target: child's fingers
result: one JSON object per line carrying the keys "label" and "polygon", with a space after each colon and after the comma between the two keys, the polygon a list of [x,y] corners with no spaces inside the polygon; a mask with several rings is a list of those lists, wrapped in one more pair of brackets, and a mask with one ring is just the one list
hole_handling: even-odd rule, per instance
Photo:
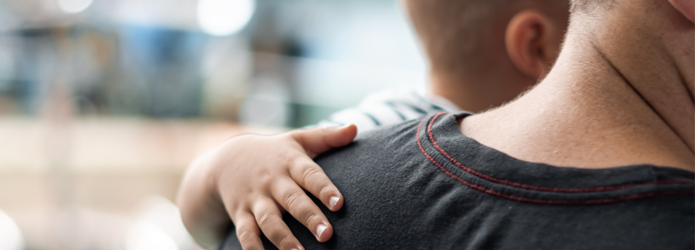
{"label": "child's fingers", "polygon": [[290,175],[296,182],[301,187],[320,199],[324,205],[332,211],[337,211],[343,206],[343,198],[337,187],[334,185],[326,175],[322,168],[316,164],[313,160],[307,157],[298,157],[293,161],[289,167]]}
{"label": "child's fingers", "polygon": [[312,158],[333,148],[344,146],[353,141],[357,133],[356,125],[352,125],[329,127],[323,127],[301,130],[292,131],[290,134],[306,151]]}
{"label": "child's fingers", "polygon": [[281,213],[275,202],[267,198],[261,198],[260,201],[254,204],[253,211],[256,221],[258,225],[267,238],[280,250],[297,250],[304,249],[297,239],[294,236],[291,231],[282,219]]}
{"label": "child's fingers", "polygon": [[263,250],[264,248],[262,242],[260,238],[260,232],[253,215],[247,212],[243,212],[234,217],[234,224],[239,241],[243,249],[248,250]]}
{"label": "child's fingers", "polygon": [[278,180],[277,184],[273,186],[271,192],[276,201],[296,219],[309,229],[314,235],[319,242],[324,242],[330,239],[333,233],[333,230],[330,224],[320,209],[316,205],[307,195],[303,189],[298,186],[292,179],[284,178],[282,180]]}

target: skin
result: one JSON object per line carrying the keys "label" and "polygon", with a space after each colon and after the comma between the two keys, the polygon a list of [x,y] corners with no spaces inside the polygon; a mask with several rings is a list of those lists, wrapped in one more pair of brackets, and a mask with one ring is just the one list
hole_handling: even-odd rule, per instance
{"label": "skin", "polygon": [[521,98],[503,107],[464,119],[460,123],[462,133],[488,146],[525,161],[541,162],[559,166],[569,166],[594,169],[645,163],[694,171],[695,153],[693,149],[695,120],[694,82],[695,68],[694,51],[695,26],[686,13],[693,13],[693,4],[672,4],[679,1],[644,0],[640,1],[618,1],[609,9],[598,9],[591,12],[573,14],[565,45],[555,66],[543,82]]}
{"label": "skin", "polygon": [[[232,138],[216,149],[200,157],[189,168],[183,179],[177,199],[184,224],[197,242],[207,249],[214,249],[221,238],[231,218],[237,228],[237,235],[244,249],[263,249],[260,239],[261,231],[278,249],[304,249],[281,219],[282,212],[288,212],[310,230],[320,242],[325,242],[332,236],[333,228],[319,209],[304,192],[304,189],[320,199],[322,203],[332,211],[340,210],[344,198],[312,158],[332,148],[348,145],[354,138],[357,128],[349,126],[341,128],[322,128],[306,130],[298,130],[273,136],[246,135]],[[566,8],[558,14],[537,6],[529,5],[502,17],[505,22],[495,28],[488,39],[496,39],[488,54],[494,55],[500,66],[496,71],[484,72],[479,75],[462,75],[440,70],[435,62],[430,65],[431,79],[430,87],[433,94],[448,98],[464,110],[481,111],[509,101],[533,85],[548,72],[556,57],[567,23]]]}
{"label": "skin", "polygon": [[496,13],[497,20],[492,20],[492,24],[485,28],[491,32],[483,32],[480,38],[489,41],[487,46],[480,48],[485,51],[482,57],[491,58],[492,63],[486,64],[482,67],[474,65],[454,71],[443,70],[434,60],[430,60],[430,88],[433,95],[444,97],[451,101],[462,109],[474,113],[478,113],[503,104],[512,100],[539,82],[550,70],[557,56],[567,27],[568,15],[568,6],[566,1],[559,1],[554,5],[548,5],[542,2],[534,1],[524,1],[514,8],[502,13]]}
{"label": "skin", "polygon": [[[316,233],[318,241],[326,241],[332,236],[332,228],[322,213],[304,192],[305,189],[322,200],[326,206],[335,212],[342,207],[343,202],[341,194],[330,181],[321,168],[312,161],[313,157],[332,148],[348,145],[354,138],[357,131],[354,125],[342,127],[334,127],[297,130],[273,136],[245,135],[232,138],[214,150],[198,158],[189,168],[184,176],[177,198],[177,204],[181,211],[183,222],[195,240],[207,249],[215,249],[229,223],[230,217],[234,221],[242,247],[246,249],[263,249],[260,239],[260,230],[281,249],[303,249],[282,220],[281,212],[288,211]],[[316,230],[319,225],[327,226],[320,235]]]}

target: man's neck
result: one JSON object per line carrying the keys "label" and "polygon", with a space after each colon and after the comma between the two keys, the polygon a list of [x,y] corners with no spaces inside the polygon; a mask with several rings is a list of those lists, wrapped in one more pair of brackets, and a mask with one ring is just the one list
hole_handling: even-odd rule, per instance
{"label": "man's neck", "polygon": [[[521,98],[500,108],[461,120],[461,129],[464,134],[490,147],[522,160],[547,163],[552,165],[591,168],[605,168],[644,163],[679,168],[693,171],[695,158],[691,147],[693,138],[684,137],[678,130],[692,121],[676,124],[669,121],[678,120],[658,111],[670,108],[678,109],[679,103],[668,103],[669,97],[645,97],[628,78],[641,68],[623,67],[637,71],[621,71],[597,48],[569,39],[554,68],[542,83]],[[661,103],[649,102],[661,98]],[[665,107],[660,105],[674,105],[674,107]]]}
{"label": "man's neck", "polygon": [[535,80],[528,77],[510,76],[500,76],[484,78],[467,76],[460,74],[450,74],[434,71],[430,73],[429,85],[430,93],[433,95],[445,98],[457,106],[459,109],[474,113],[478,113],[503,104],[516,97],[520,93],[524,91],[530,86],[536,83]]}

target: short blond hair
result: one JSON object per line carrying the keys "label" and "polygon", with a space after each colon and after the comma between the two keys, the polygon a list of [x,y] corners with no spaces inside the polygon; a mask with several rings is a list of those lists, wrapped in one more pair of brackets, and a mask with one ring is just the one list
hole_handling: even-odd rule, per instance
{"label": "short blond hair", "polygon": [[492,2],[497,2],[497,0],[404,0],[407,6],[409,15],[414,28],[423,44],[424,49],[430,59],[431,63],[439,69],[449,71],[460,69],[470,63],[473,58],[479,58],[480,48],[483,42],[480,36],[483,30],[475,27],[479,25],[488,26],[487,16],[494,11]]}
{"label": "short blond hair", "polygon": [[524,4],[531,2],[540,2],[539,6],[560,6],[559,3],[566,7],[568,3],[561,0],[401,0],[406,6],[413,26],[419,37],[432,66],[436,70],[454,74],[475,74],[492,67],[498,61],[494,58],[490,58],[490,50],[504,44],[503,37],[492,33],[497,31],[492,28],[498,26],[504,29],[509,21]]}

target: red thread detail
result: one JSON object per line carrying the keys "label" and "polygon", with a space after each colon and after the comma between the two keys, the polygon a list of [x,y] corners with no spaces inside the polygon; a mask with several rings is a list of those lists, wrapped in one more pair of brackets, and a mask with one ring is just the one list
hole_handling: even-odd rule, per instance
{"label": "red thread detail", "polygon": [[441,112],[435,115],[428,127],[428,134],[433,146],[451,162],[460,168],[474,175],[489,181],[501,184],[519,188],[537,191],[545,191],[563,193],[579,193],[600,192],[617,190],[629,188],[637,186],[650,185],[681,184],[693,184],[695,182],[691,181],[680,180],[658,181],[636,184],[631,184],[615,186],[611,186],[588,188],[556,188],[544,187],[522,184],[499,179],[483,174],[465,166],[457,161],[441,148],[436,142],[433,137],[432,126],[438,117],[447,112]]}
{"label": "red thread detail", "polygon": [[[562,205],[579,205],[602,204],[620,202],[630,200],[652,197],[662,195],[676,195],[695,194],[695,190],[681,191],[660,191],[640,194],[630,195],[618,198],[606,199],[576,201],[572,200],[547,200],[526,198],[505,194],[476,185],[460,178],[447,170],[429,155],[424,149],[419,139],[420,131],[422,126],[427,119],[423,119],[423,121],[419,124],[416,135],[416,140],[419,148],[426,158],[430,161],[442,171],[450,177],[467,186],[476,190],[492,195],[516,201],[541,204]],[[433,122],[442,113],[440,113],[431,121]]]}

